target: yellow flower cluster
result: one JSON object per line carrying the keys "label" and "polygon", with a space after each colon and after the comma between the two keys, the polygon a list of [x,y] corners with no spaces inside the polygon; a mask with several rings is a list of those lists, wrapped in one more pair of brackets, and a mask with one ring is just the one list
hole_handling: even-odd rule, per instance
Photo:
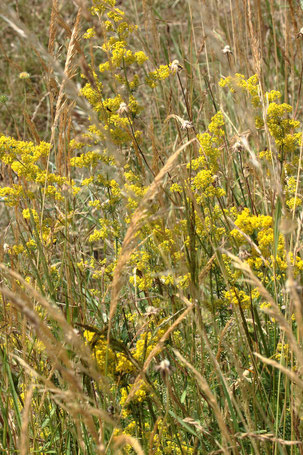
{"label": "yellow flower cluster", "polygon": [[198,203],[202,204],[205,200],[207,198],[221,197],[225,195],[225,190],[215,185],[216,176],[214,176],[210,170],[202,170],[197,173],[197,175],[192,179],[192,183],[191,188],[196,194],[196,199]]}
{"label": "yellow flower cluster", "polygon": [[224,292],[224,296],[226,300],[229,305],[236,305],[234,306],[241,305],[242,310],[243,309],[248,309],[253,301],[254,299],[258,299],[260,295],[258,289],[253,289],[250,294],[251,295],[246,294],[243,290],[240,290],[235,287],[234,287],[229,290]]}
{"label": "yellow flower cluster", "polygon": [[148,73],[145,80],[148,85],[152,88],[156,87],[159,81],[164,80],[168,78],[172,72],[169,66],[167,65],[160,65],[157,69],[153,71]]}
{"label": "yellow flower cluster", "polygon": [[[25,195],[24,190],[22,185],[13,184],[12,186],[11,186],[0,188],[0,197],[4,199],[3,200],[7,206],[14,206],[18,205],[21,198],[25,197]],[[31,193],[27,192],[27,196],[32,199],[35,196]]]}
{"label": "yellow flower cluster", "polygon": [[115,361],[116,357],[114,352],[111,347],[107,345],[107,341],[105,336],[100,336],[96,333],[88,330],[85,330],[83,335],[87,343],[93,346],[93,354],[100,370],[104,375],[106,371],[109,375],[113,375],[115,370]]}
{"label": "yellow flower cluster", "polygon": [[95,36],[95,32],[94,28],[90,28],[84,33],[83,38],[85,39],[89,39]]}
{"label": "yellow flower cluster", "polygon": [[290,359],[290,357],[289,344],[285,344],[280,342],[277,345],[277,352],[275,356],[275,357],[278,361],[282,361],[282,360],[287,363]]}
{"label": "yellow flower cluster", "polygon": [[[241,213],[239,213],[235,221],[235,225],[239,227],[245,234],[252,235],[256,231],[264,229],[271,229],[273,224],[272,216],[260,215],[251,215],[249,208],[244,208]],[[244,238],[238,230],[236,229],[231,231],[231,235],[239,241],[243,241]]]}
{"label": "yellow flower cluster", "polygon": [[102,105],[102,90],[103,86],[102,83],[97,80],[97,76],[94,72],[94,89],[91,85],[91,83],[86,83],[81,89],[79,93],[80,95],[85,97],[88,101],[94,108],[97,112],[99,111]]}
{"label": "yellow flower cluster", "polygon": [[196,231],[200,239],[207,239],[209,236],[211,234],[215,240],[221,239],[225,233],[225,228],[222,226],[220,226],[220,221],[222,214],[221,207],[216,203],[211,210],[207,207],[204,208],[204,218],[202,219],[199,217],[197,212],[195,213],[196,225]]}
{"label": "yellow flower cluster", "polygon": [[302,204],[302,198],[298,197],[299,196],[296,196],[292,197],[286,201],[286,205],[292,210],[296,209],[296,208],[301,206]]}
{"label": "yellow flower cluster", "polygon": [[0,136],[0,160],[4,163],[11,166],[11,167],[18,176],[23,176],[29,181],[34,181],[41,170],[37,164],[42,157],[47,157],[50,152],[50,144],[43,142],[36,146],[31,142],[18,141],[10,137]]}
{"label": "yellow flower cluster", "polygon": [[91,7],[91,11],[92,15],[99,15],[103,14],[106,10],[115,6],[116,2],[116,0],[92,0],[93,6]]}
{"label": "yellow flower cluster", "polygon": [[297,129],[300,125],[300,122],[288,118],[287,115],[292,112],[292,107],[286,103],[280,104],[273,102],[268,105],[267,111],[267,115],[266,120],[269,131],[275,140],[276,144],[280,147],[283,147],[283,153],[294,151],[301,143],[302,133],[293,133],[293,130]]}
{"label": "yellow flower cluster", "polygon": [[[251,215],[249,209],[245,208],[237,217],[235,221],[235,225],[238,226],[241,231],[249,236],[254,238],[261,252],[265,258],[270,258],[272,249],[274,242],[273,220],[271,216],[265,215]],[[239,230],[233,229],[229,234],[241,244],[245,244],[246,240]],[[279,238],[279,249],[283,250],[284,243],[282,234]]]}
{"label": "yellow flower cluster", "polygon": [[[160,440],[159,433],[155,433],[153,440],[153,447],[156,447],[155,455],[160,455],[164,454],[171,455],[194,455],[195,449],[186,444],[182,440],[182,436],[178,431],[175,435],[177,440],[174,440],[175,438],[172,438],[170,434],[169,428],[164,425],[162,421],[160,421],[158,427],[159,432],[163,431],[162,432],[162,436]],[[161,440],[165,439],[165,445]],[[182,442],[178,443],[177,441],[178,440]]]}
{"label": "yellow flower cluster", "polygon": [[27,208],[29,209],[24,209],[22,213],[24,219],[33,219],[35,223],[39,223],[39,216],[36,210]]}
{"label": "yellow flower cluster", "polygon": [[233,94],[239,87],[242,91],[250,93],[251,98],[252,106],[257,107],[261,106],[261,101],[259,91],[259,80],[256,74],[252,76],[246,80],[244,75],[236,72],[235,76],[230,76],[223,78],[219,82],[220,87],[228,87]]}
{"label": "yellow flower cluster", "polygon": [[90,243],[96,242],[101,239],[103,240],[107,238],[111,235],[116,238],[119,238],[120,228],[116,221],[112,222],[110,222],[110,220],[104,218],[100,218],[99,221],[99,225],[102,227],[98,229],[96,228],[95,228],[93,233],[90,235],[89,240]]}
{"label": "yellow flower cluster", "polygon": [[175,193],[173,192],[177,192],[181,193],[182,191],[182,187],[181,185],[177,183],[173,183],[170,187],[170,192]]}
{"label": "yellow flower cluster", "polygon": [[[195,449],[183,442],[183,436],[178,432],[175,433],[171,431],[170,427],[160,419],[157,424],[157,431],[153,431],[149,423],[145,422],[144,429],[144,439],[150,443],[153,455],[192,455],[195,453]],[[137,437],[138,436],[137,431],[138,426],[136,421],[132,420],[123,431],[123,434],[129,435]],[[126,445],[124,448],[126,454],[134,454],[133,450],[130,445]],[[150,442],[151,435],[153,440]],[[119,431],[115,434],[118,435]]]}
{"label": "yellow flower cluster", "polygon": [[[266,121],[270,135],[274,138],[277,145],[282,151],[283,148],[283,154],[294,151],[301,144],[302,136],[301,132],[297,133],[293,132],[301,125],[299,121],[293,119],[289,119],[288,116],[292,111],[292,107],[288,104],[284,103],[280,104],[276,103],[282,96],[280,92],[275,90],[264,93],[264,100],[266,104]],[[249,93],[251,97],[251,103],[256,108],[261,107],[261,92],[257,75],[252,76],[246,80],[243,74],[237,74],[233,77],[229,76],[220,80],[219,85],[222,87],[228,86],[233,93],[238,87],[243,91]],[[264,126],[262,115],[256,115],[255,118],[256,127],[260,129]],[[266,153],[261,152],[261,157],[265,157],[267,160],[272,158]]]}
{"label": "yellow flower cluster", "polygon": [[210,170],[214,172],[217,170],[218,164],[218,159],[220,158],[221,152],[219,147],[222,145],[224,138],[224,121],[222,112],[218,111],[212,118],[210,123],[208,127],[209,132],[202,133],[197,135],[197,138],[201,146],[200,151],[201,158],[196,159],[192,159],[191,166],[194,170],[205,166],[206,162]]}
{"label": "yellow flower cluster", "polygon": [[[131,400],[131,403],[141,403],[145,401],[149,393],[149,387],[147,383],[143,380],[140,380],[138,387]],[[128,391],[126,387],[122,387],[121,389],[121,393],[120,406],[123,408],[128,397]],[[126,417],[128,413],[127,410],[123,414],[124,417]]]}
{"label": "yellow flower cluster", "polygon": [[[18,179],[23,184],[14,184],[8,187],[4,187],[0,189],[0,195],[8,206],[18,205],[23,198],[34,199],[34,193],[31,189],[37,189],[36,183],[39,188],[43,189],[45,195],[59,201],[65,200],[62,192],[63,184],[67,190],[68,186],[74,194],[77,190],[74,182],[58,174],[49,172],[48,169],[43,169],[47,166],[47,161],[51,148],[50,144],[42,142],[35,146],[32,142],[19,141],[10,137],[0,136],[0,161],[11,167],[12,171],[17,175]],[[30,188],[28,184],[33,184]]]}
{"label": "yellow flower cluster", "polygon": [[71,158],[70,162],[71,166],[82,168],[85,167],[90,167],[95,168],[100,161],[102,161],[102,157],[99,153],[98,151],[89,151],[91,152],[83,153],[79,156],[72,158]]}

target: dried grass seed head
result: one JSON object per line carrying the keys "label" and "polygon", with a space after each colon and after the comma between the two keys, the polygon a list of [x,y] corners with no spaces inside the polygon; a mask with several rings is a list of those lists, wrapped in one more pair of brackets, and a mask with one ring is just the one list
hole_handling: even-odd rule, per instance
{"label": "dried grass seed head", "polygon": [[297,35],[297,38],[302,38],[303,36],[303,27],[302,27]]}
{"label": "dried grass seed head", "polygon": [[232,54],[232,51],[229,45],[227,45],[222,49],[222,53],[226,55],[231,54]]}
{"label": "dried grass seed head", "polygon": [[146,309],[145,315],[148,316],[153,316],[158,314],[159,313],[159,309],[155,307],[151,306],[147,306]]}
{"label": "dried grass seed head", "polygon": [[170,68],[173,73],[179,72],[183,70],[183,66],[181,65],[177,59],[175,59],[175,61],[174,59],[170,65]]}
{"label": "dried grass seed head", "polygon": [[119,107],[118,111],[116,112],[120,115],[121,115],[125,113],[128,113],[129,111],[129,109],[126,103],[124,102],[122,102]]}
{"label": "dried grass seed head", "polygon": [[187,120],[183,120],[181,123],[181,128],[185,130],[185,129],[187,130],[188,129],[192,129],[193,127],[193,123]]}
{"label": "dried grass seed head", "polygon": [[167,359],[165,359],[161,361],[160,364],[155,367],[156,371],[157,371],[161,374],[162,378],[165,378],[170,375],[172,371],[170,361]]}

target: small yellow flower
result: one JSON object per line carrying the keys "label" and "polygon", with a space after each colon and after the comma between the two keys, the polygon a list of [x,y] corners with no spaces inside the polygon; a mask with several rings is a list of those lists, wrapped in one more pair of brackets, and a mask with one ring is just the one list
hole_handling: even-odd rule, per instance
{"label": "small yellow flower", "polygon": [[19,79],[28,79],[30,78],[30,74],[27,72],[21,72],[19,75]]}

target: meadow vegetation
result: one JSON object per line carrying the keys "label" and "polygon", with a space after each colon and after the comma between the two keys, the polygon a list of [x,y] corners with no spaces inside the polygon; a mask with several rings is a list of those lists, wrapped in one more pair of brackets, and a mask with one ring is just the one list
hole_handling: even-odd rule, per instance
{"label": "meadow vegetation", "polygon": [[80,0],[70,1],[1,2],[0,147],[0,271],[0,452],[6,454],[192,455],[198,454],[267,455],[303,455],[303,231],[302,137],[303,3],[295,0],[174,1],[142,0]]}

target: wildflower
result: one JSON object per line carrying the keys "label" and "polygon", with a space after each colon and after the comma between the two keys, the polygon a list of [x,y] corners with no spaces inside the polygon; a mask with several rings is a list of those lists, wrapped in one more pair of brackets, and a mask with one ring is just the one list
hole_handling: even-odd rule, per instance
{"label": "wildflower", "polygon": [[91,28],[87,29],[86,33],[84,33],[83,38],[85,39],[89,39],[95,36],[95,32],[94,28]]}
{"label": "wildflower", "polygon": [[39,221],[39,216],[35,209],[31,209],[27,208],[29,209],[24,209],[22,213],[24,219],[31,219],[31,216],[35,222],[38,223]]}
{"label": "wildflower", "polygon": [[120,22],[122,20],[125,13],[121,10],[118,8],[114,8],[114,10],[109,12],[107,15],[109,19],[111,19],[115,22]]}
{"label": "wildflower", "polygon": [[[234,77],[229,76],[225,78],[222,78],[219,82],[219,86],[223,87],[228,86],[233,94],[239,86],[243,91],[247,91],[251,97],[251,102],[254,107],[259,107],[261,104],[259,93],[259,80],[257,74],[253,75],[249,79],[245,80],[244,74],[236,73]],[[225,55],[229,56],[228,48],[226,45],[222,52],[225,50]]]}
{"label": "wildflower", "polygon": [[182,192],[182,186],[177,183],[173,183],[170,187],[170,192]]}
{"label": "wildflower", "polygon": [[291,198],[287,201],[286,200],[286,205],[292,210],[302,205],[302,199],[296,196]]}
{"label": "wildflower", "polygon": [[145,80],[147,84],[148,85],[152,88],[156,88],[158,81],[167,79],[171,73],[170,67],[166,65],[160,65],[159,68],[154,71],[149,73]]}
{"label": "wildflower", "polygon": [[136,60],[136,62],[140,65],[142,65],[147,59],[148,61],[148,58],[143,51],[139,51],[135,53],[134,56]]}
{"label": "wildflower", "polygon": [[30,78],[30,74],[26,72],[21,72],[19,75],[19,79],[28,79]]}

